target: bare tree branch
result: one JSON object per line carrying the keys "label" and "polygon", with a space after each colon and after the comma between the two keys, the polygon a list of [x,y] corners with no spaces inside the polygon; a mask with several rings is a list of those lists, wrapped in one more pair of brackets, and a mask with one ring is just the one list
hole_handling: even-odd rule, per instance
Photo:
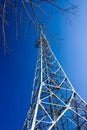
{"label": "bare tree branch", "polygon": [[27,0],[25,1],[31,3],[33,7],[37,7],[40,11],[49,17],[51,16],[43,9],[37,4],[33,2],[31,1],[33,0]]}
{"label": "bare tree branch", "polygon": [[6,53],[7,43],[6,44],[6,39],[5,26],[5,19],[6,7],[6,0],[4,0],[2,12],[2,28],[3,40],[4,49],[4,53]]}
{"label": "bare tree branch", "polygon": [[[35,27],[39,27],[37,26],[42,25],[43,28],[48,32],[51,37],[55,37],[53,35],[48,29],[44,23],[42,17],[45,15],[48,19],[52,17],[51,16],[47,9],[43,8],[43,4],[44,5],[52,6],[51,7],[53,11],[53,8],[60,12],[61,13],[67,14],[71,14],[75,15],[75,12],[77,8],[77,6],[73,4],[68,0],[63,0],[65,1],[59,0],[2,0],[1,4],[0,5],[0,12],[1,12],[3,13],[0,13],[0,17],[2,22],[2,28],[3,42],[4,50],[6,51],[7,46],[6,35],[6,29],[5,25],[10,25],[8,24],[10,19],[9,18],[9,13],[7,16],[7,13],[8,9],[13,8],[10,6],[15,5],[13,6],[14,14],[15,23],[16,33],[16,38],[18,35],[18,21],[20,25],[22,21],[22,19],[23,19],[27,17],[28,21],[32,23],[34,26]],[[58,4],[63,2],[65,2],[67,6],[63,6],[60,4]],[[25,20],[26,25],[26,29],[27,31],[27,26],[28,24]],[[32,13],[31,13],[29,9],[31,9]],[[9,8],[6,7],[9,5]],[[25,13],[25,15],[22,14]],[[18,20],[19,17],[19,22]],[[41,18],[40,16],[41,14]],[[8,21],[7,19],[8,17]]]}
{"label": "bare tree branch", "polygon": [[35,21],[33,19],[30,14],[25,5],[24,0],[21,0],[23,7],[28,17],[33,24],[36,25]]}
{"label": "bare tree branch", "polygon": [[15,0],[14,7],[14,14],[16,27],[16,39],[18,36],[18,27],[17,14],[17,4]]}

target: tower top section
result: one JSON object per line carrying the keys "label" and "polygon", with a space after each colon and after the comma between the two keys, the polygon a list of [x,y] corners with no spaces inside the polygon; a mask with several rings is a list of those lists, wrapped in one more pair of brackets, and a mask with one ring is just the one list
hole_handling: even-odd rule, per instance
{"label": "tower top section", "polygon": [[43,32],[42,27],[41,25],[39,28],[39,37],[36,41],[35,46],[35,48],[39,48],[42,41],[42,43],[46,43],[42,40],[45,39],[46,39],[46,38]]}

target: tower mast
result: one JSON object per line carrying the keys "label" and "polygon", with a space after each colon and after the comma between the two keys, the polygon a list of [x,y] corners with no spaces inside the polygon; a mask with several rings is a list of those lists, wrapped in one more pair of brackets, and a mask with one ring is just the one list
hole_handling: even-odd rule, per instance
{"label": "tower mast", "polygon": [[80,96],[75,90],[69,80],[63,69],[52,51],[49,43],[45,35],[42,30],[41,28],[40,31],[40,35],[39,39],[37,43],[38,51],[38,55],[36,67],[32,92],[32,96],[29,110],[27,114],[23,128],[23,130],[86,130],[87,128],[87,104]]}

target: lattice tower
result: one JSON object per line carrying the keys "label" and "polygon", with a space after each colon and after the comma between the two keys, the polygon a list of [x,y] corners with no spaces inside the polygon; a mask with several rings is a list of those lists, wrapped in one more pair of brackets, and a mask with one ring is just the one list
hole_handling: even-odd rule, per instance
{"label": "lattice tower", "polygon": [[52,51],[49,43],[45,35],[41,29],[40,31],[40,37],[37,44],[38,50],[38,56],[37,60],[35,73],[33,86],[32,93],[31,101],[28,113],[27,114],[23,128],[23,130],[87,130],[87,104],[80,96],[75,90],[64,71],[57,59]]}

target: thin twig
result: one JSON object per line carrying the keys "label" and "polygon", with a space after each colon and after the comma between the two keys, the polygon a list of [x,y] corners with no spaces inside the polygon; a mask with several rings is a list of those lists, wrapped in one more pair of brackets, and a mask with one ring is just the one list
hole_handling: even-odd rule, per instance
{"label": "thin twig", "polygon": [[46,0],[46,2],[47,2],[56,8],[60,11],[70,13],[74,15],[74,11],[73,13],[72,10],[78,8],[75,6],[69,8],[65,8],[65,9],[59,6],[50,0]]}
{"label": "thin twig", "polygon": [[33,2],[30,0],[26,0],[26,2],[32,3],[32,5],[36,7],[41,11],[43,12],[41,13],[43,13],[49,17],[51,16],[43,9],[37,4]]}
{"label": "thin twig", "polygon": [[3,39],[4,49],[4,53],[6,53],[6,51],[7,45],[6,40],[5,27],[5,18],[6,6],[6,0],[4,0],[2,12],[2,29]]}
{"label": "thin twig", "polygon": [[35,21],[33,20],[31,16],[24,3],[24,0],[21,0],[23,7],[28,17],[33,24],[36,25]]}
{"label": "thin twig", "polygon": [[16,39],[18,36],[18,28],[17,15],[17,4],[16,6],[17,3],[15,1],[14,6],[14,12],[15,18],[16,30]]}

